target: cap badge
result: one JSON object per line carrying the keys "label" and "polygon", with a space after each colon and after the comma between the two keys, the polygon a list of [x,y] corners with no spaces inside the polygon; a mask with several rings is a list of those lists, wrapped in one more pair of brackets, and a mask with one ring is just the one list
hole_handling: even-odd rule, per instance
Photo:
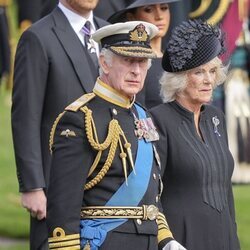
{"label": "cap badge", "polygon": [[131,41],[142,42],[146,42],[148,39],[148,35],[145,29],[145,26],[142,24],[140,24],[136,26],[133,30],[129,32],[130,38]]}

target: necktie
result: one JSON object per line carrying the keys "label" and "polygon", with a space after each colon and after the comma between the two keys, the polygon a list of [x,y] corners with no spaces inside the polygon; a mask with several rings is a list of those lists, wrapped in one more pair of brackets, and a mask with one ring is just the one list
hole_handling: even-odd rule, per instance
{"label": "necktie", "polygon": [[90,27],[91,23],[88,21],[87,20],[85,24],[82,29],[82,30],[84,34],[84,39],[85,47],[87,50],[96,67],[98,67],[98,61],[96,53],[96,49],[94,43],[94,42],[91,38],[91,31]]}

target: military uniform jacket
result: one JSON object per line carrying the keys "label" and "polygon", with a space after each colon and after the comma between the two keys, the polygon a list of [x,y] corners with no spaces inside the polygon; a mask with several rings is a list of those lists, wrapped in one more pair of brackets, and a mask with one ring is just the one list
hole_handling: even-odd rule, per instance
{"label": "military uniform jacket", "polygon": [[[104,206],[111,197],[125,180],[121,158],[119,157],[120,151],[119,147],[116,148],[114,158],[109,169],[103,178],[95,185],[90,189],[84,191],[85,185],[99,173],[107,158],[109,150],[103,151],[98,164],[93,173],[88,178],[88,174],[98,152],[92,148],[86,134],[86,124],[85,113],[81,111],[83,106],[91,110],[99,143],[103,143],[107,137],[109,124],[112,119],[117,119],[128,141],[131,145],[132,154],[134,159],[137,155],[138,139],[135,135],[134,117],[132,112],[136,113],[134,107],[129,108],[122,107],[111,102],[109,98],[104,98],[91,94],[84,97],[92,99],[85,104],[79,104],[79,101],[74,103],[62,114],[58,118],[54,125],[51,136],[52,162],[50,180],[50,184],[48,194],[48,205],[47,222],[49,233],[49,237],[53,239],[53,233],[56,228],[60,228],[67,236],[72,235],[79,234],[80,226],[80,213],[82,207],[91,206]],[[146,192],[138,206],[153,204],[161,209],[159,197],[161,183],[160,174],[160,169],[154,158],[149,183]],[[158,236],[158,226],[156,221],[141,221],[130,219],[126,222],[112,231]],[[165,238],[171,239],[172,235],[168,234],[161,243],[167,242]],[[132,170],[128,163],[127,167],[128,175]],[[125,245],[119,249],[128,249]]]}

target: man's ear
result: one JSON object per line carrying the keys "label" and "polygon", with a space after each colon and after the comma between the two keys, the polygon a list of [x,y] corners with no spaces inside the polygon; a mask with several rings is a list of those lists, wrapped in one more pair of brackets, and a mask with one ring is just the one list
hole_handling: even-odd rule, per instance
{"label": "man's ear", "polygon": [[106,74],[109,72],[110,66],[110,64],[109,66],[105,59],[103,55],[100,55],[99,57],[99,61],[100,67],[101,67],[103,72]]}

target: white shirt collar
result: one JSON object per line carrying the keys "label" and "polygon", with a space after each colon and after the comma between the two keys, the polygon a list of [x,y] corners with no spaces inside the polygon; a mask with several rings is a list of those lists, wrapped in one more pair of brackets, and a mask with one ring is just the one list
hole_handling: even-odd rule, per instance
{"label": "white shirt collar", "polygon": [[81,16],[67,8],[60,2],[59,1],[58,6],[62,11],[65,15],[73,29],[76,33],[79,33],[87,20],[90,21],[91,25],[91,33],[92,33],[97,30],[96,29],[94,23],[93,16],[93,12],[91,11],[88,19],[87,19],[82,16]]}

